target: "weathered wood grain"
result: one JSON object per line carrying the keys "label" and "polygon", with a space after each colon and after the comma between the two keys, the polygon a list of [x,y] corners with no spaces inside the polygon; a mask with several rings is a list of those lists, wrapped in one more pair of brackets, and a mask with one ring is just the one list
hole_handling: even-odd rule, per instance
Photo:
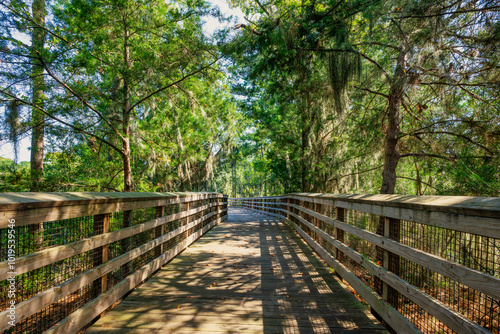
{"label": "weathered wood grain", "polygon": [[290,206],[295,208],[324,222],[376,245],[384,249],[411,261],[436,272],[491,296],[496,299],[500,299],[500,279],[491,275],[472,269],[460,264],[420,250],[411,247],[348,224],[339,221],[299,206],[290,204]]}
{"label": "weathered wood grain", "polygon": [[[18,313],[17,322],[21,321],[50,305],[67,296],[97,279],[97,278],[106,276],[106,274],[145,253],[164,243],[178,235],[203,222],[207,219],[223,211],[219,210],[210,213],[192,222],[138,247],[94,268],[50,289],[46,290],[39,294],[17,305],[16,309]],[[0,312],[0,332],[9,328],[7,315],[9,311]]]}
{"label": "weathered wood grain", "polygon": [[335,239],[328,234],[302,218],[292,213],[289,213],[309,228],[353,260],[357,263],[362,266],[381,279],[386,284],[392,287],[431,314],[458,333],[471,333],[488,334],[490,332],[467,318],[458,312],[452,309],[448,306],[420,290],[399,277],[391,273],[385,268],[374,263],[361,254]]}
{"label": "weathered wood grain", "polygon": [[176,256],[197,239],[204,234],[214,226],[219,223],[221,219],[219,218],[187,238],[168,251],[127,277],[115,286],[100,296],[76,311],[47,331],[46,334],[58,334],[75,333],[116,302],[121,297],[134,288],[162,266]]}
{"label": "weathered wood grain", "polygon": [[174,203],[183,203],[206,199],[224,198],[222,194],[212,193],[0,193],[0,228],[8,227],[8,219],[15,219],[16,226],[20,226],[66,219],[123,211],[166,205]]}
{"label": "weathered wood grain", "polygon": [[379,334],[388,332],[369,313],[367,309],[335,278],[332,272],[299,237],[278,219],[267,216],[252,214],[245,210],[232,209],[229,219],[217,226],[167,265],[86,331],[90,333],[205,333],[231,333],[235,332],[256,333],[370,333]]}
{"label": "weathered wood grain", "polygon": [[[117,241],[143,232],[160,226],[172,221],[193,215],[212,207],[216,207],[218,203],[211,203],[201,207],[181,212],[122,229],[115,231],[90,237],[68,244],[49,248],[20,257],[16,259],[16,275],[20,275],[24,273],[50,264],[109,244]],[[5,280],[8,276],[8,262],[3,260],[0,264],[0,281]]]}
{"label": "weathered wood grain", "polygon": [[[450,196],[412,196],[390,195],[337,195],[323,194],[319,197],[291,194],[278,198],[290,198],[312,203],[344,208],[386,217],[416,222],[427,225],[496,238],[500,238],[500,198]],[[231,203],[239,203],[250,207],[260,204],[283,206],[286,204],[269,202],[256,203],[248,199],[240,199]]]}

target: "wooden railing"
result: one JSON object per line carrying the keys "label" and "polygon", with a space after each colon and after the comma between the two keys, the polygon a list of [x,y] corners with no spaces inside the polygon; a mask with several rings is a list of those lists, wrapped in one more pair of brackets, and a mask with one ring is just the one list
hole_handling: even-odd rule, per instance
{"label": "wooden railing", "polygon": [[240,206],[285,219],[334,270],[344,280],[369,304],[376,315],[397,333],[500,333],[500,198],[376,195],[291,194],[285,196],[230,199],[230,206]]}
{"label": "wooden railing", "polygon": [[0,332],[11,333],[75,333],[90,322],[215,225],[227,218],[227,196],[214,193],[0,193]]}

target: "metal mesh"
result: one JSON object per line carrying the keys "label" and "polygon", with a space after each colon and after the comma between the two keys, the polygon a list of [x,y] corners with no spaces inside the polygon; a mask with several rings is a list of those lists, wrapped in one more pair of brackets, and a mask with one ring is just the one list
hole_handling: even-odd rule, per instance
{"label": "metal mesh", "polygon": [[[297,205],[378,235],[385,235],[385,226],[389,226],[389,238],[400,243],[429,253],[490,275],[500,278],[500,239],[431,226],[414,222],[382,217],[354,210],[336,208],[332,205],[319,204],[297,199],[285,199],[281,202]],[[500,333],[500,301],[397,255],[388,252],[388,261],[385,265],[390,271],[493,333]],[[350,233],[338,229],[303,211],[285,204],[284,208],[322,230],[379,265],[383,265],[384,249]],[[424,333],[455,333],[450,328],[407,298],[401,295],[389,286],[387,290],[387,301]],[[275,204],[266,204],[268,212],[275,212],[285,216],[320,244],[368,286],[382,295],[384,288],[381,280],[338,250],[294,216],[274,210]],[[275,202],[272,198],[267,202]]]}
{"label": "metal mesh", "polygon": [[[86,252],[16,276],[16,305],[42,292],[79,275],[101,264],[149,242],[221,208],[214,206],[193,215],[174,220],[163,225]],[[106,280],[99,278],[82,288],[61,299],[18,323],[14,326],[5,333],[41,333],[54,325],[82,306],[117,284],[126,277],[177,245],[222,214],[218,214],[185,231],[163,244],[149,250],[106,275]],[[106,232],[105,215],[92,216],[62,220],[29,226],[16,226],[16,258],[47,248],[64,245]],[[160,207],[153,207],[109,214],[109,232],[117,231],[162,217],[203,206],[215,202],[222,204],[222,199],[206,199],[185,203],[173,203]],[[0,284],[0,311],[5,310],[10,300],[7,295],[9,282],[3,280]],[[0,242],[1,261],[7,259],[7,242]],[[0,229],[0,240],[5,240],[8,236],[8,229]]]}
{"label": "metal mesh", "polygon": [[[500,277],[500,239],[491,238],[407,221],[401,221],[401,243],[413,247],[494,276]],[[400,262],[400,276],[406,280],[453,309],[466,316],[483,327],[495,333],[500,333],[500,301],[466,286],[449,278],[402,258]]]}

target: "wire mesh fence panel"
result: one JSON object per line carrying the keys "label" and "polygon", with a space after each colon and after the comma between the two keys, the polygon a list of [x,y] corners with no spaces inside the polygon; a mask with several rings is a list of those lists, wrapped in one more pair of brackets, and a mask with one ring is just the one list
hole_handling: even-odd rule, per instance
{"label": "wire mesh fence panel", "polygon": [[[210,223],[216,223],[226,216],[225,197],[219,194],[182,194],[176,195],[152,193],[141,193],[136,197],[117,194],[82,193],[80,201],[74,199],[75,194],[71,194],[67,205],[58,201],[52,209],[50,201],[36,202],[43,194],[28,195],[27,204],[21,203],[16,211],[10,206],[3,207],[0,196],[0,210],[5,215],[15,217],[17,221],[33,217],[34,223],[16,226],[12,229],[0,225],[0,238],[1,266],[5,269],[9,268],[8,238],[14,233],[16,243],[15,256],[17,271],[12,276],[0,281],[0,315],[5,315],[2,319],[0,333],[42,333],[64,319],[73,316],[75,311],[100,298],[102,293],[119,286],[120,282],[131,277],[144,268],[157,268],[169,258],[161,256],[180,244],[187,246],[187,238],[199,231]],[[15,326],[6,323],[8,308],[12,303],[16,304],[17,310]],[[49,216],[46,209],[58,211],[58,216],[69,218],[37,222]],[[15,279],[15,294],[11,289],[11,279]],[[220,214],[218,221],[213,219],[215,213]],[[67,327],[70,333],[77,329]],[[30,195],[35,197],[30,204]],[[84,212],[96,212],[89,215]],[[87,208],[82,203],[89,203]]]}
{"label": "wire mesh fence panel", "polygon": [[[361,281],[404,317],[402,328],[409,328],[413,331],[419,330],[425,333],[454,333],[483,332],[500,333],[500,237],[499,232],[500,200],[496,198],[473,198],[426,196],[293,194],[272,198],[256,198],[240,199],[234,203],[259,211],[276,213],[288,220],[302,233],[306,233],[312,242],[327,253],[348,271],[343,274],[352,279],[352,275]],[[382,318],[397,326],[401,326],[385,314]],[[278,201],[283,205],[276,205]]]}

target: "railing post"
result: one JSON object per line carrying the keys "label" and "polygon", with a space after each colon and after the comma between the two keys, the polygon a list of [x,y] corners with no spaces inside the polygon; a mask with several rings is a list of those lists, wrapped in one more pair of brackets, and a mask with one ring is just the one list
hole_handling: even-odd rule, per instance
{"label": "railing post", "polygon": [[[384,217],[384,237],[389,238],[390,228],[390,219],[386,217]],[[383,250],[383,266],[385,269],[389,269],[389,253],[387,250]],[[388,299],[388,287],[387,283],[383,282],[382,285],[382,296],[385,301],[389,300]]]}
{"label": "railing post", "polygon": [[[104,234],[109,232],[109,225],[110,217],[109,213],[107,214],[94,215],[94,222],[93,227],[94,235]],[[109,245],[101,246],[93,250],[93,267],[98,266],[108,261],[108,251]],[[95,296],[99,295],[107,290],[107,274],[101,277],[100,279],[96,279],[93,283],[93,289]]]}
{"label": "railing post", "polygon": [[[131,219],[131,211],[129,210],[123,212],[123,220],[122,229],[129,227],[130,227]],[[130,241],[128,238],[125,238],[120,241],[121,247],[121,254],[123,254],[129,251],[129,247]],[[128,262],[121,267],[122,275],[122,279],[129,275],[131,270],[131,262]]]}
{"label": "railing post", "polygon": [[[399,242],[400,238],[400,220],[381,216],[379,219],[379,224],[376,233],[385,237]],[[376,246],[376,256],[377,264],[381,265],[386,269],[399,276],[399,257],[380,247]],[[381,295],[384,300],[397,309],[397,305],[399,296],[397,291],[379,278],[374,276],[375,291]],[[378,319],[382,320],[382,319],[372,308],[372,312]],[[393,329],[389,327],[390,333],[396,333]]]}
{"label": "railing post", "polygon": [[[386,229],[389,232],[384,232],[384,236],[395,241],[400,242],[400,225],[401,223],[399,219],[390,218],[386,218],[387,224],[388,225]],[[386,257],[384,255],[384,267],[393,273],[399,276],[400,272],[400,260],[399,256],[387,251],[387,266],[385,265],[386,261]],[[393,288],[389,286],[387,289],[387,296],[385,297],[389,304],[391,304],[395,308],[397,308],[399,296],[399,293]]]}
{"label": "railing post", "polygon": [[[163,225],[156,227],[155,232],[155,239],[160,237],[165,234],[164,233],[165,228],[165,224],[161,224]],[[157,206],[156,209],[156,217],[157,219],[163,217],[165,214],[165,206]],[[164,245],[162,242],[162,244],[155,248],[155,257],[158,257],[163,253],[164,249]]]}
{"label": "railing post", "polygon": [[[344,231],[335,227],[334,230],[334,234],[339,242],[344,242]],[[345,222],[345,209],[343,208],[337,207],[337,220],[341,222]],[[336,257],[339,262],[343,263],[344,261],[344,257],[342,252],[337,249],[336,250]]]}

